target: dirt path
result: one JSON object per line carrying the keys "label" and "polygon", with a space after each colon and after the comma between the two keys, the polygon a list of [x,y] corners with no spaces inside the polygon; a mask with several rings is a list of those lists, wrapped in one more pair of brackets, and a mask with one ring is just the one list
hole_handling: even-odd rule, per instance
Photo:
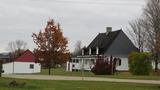
{"label": "dirt path", "polygon": [[92,81],[100,81],[115,82],[119,82],[132,83],[136,83],[151,84],[160,84],[160,79],[159,81],[157,80],[138,80],[124,79],[118,79],[108,78],[104,78],[90,77],[82,77],[68,76],[60,76],[50,75],[52,76],[46,75],[2,75],[3,77],[16,78],[25,79],[29,79],[44,80],[77,80]]}

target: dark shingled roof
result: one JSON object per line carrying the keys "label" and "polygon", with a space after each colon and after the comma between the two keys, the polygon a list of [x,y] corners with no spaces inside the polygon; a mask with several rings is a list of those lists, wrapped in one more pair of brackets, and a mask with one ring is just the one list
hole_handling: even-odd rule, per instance
{"label": "dark shingled roof", "polygon": [[90,44],[87,48],[92,48],[93,49],[97,47],[100,49],[106,49],[107,50],[110,45],[111,45],[114,40],[122,30],[116,30],[118,31],[114,31],[107,33],[109,34],[103,33],[99,33],[97,36]]}
{"label": "dark shingled roof", "polygon": [[99,33],[93,41],[89,44],[87,48],[83,48],[84,52],[84,55],[89,55],[90,51],[89,53],[90,50],[88,49],[91,48],[91,53],[92,55],[96,55],[97,52],[96,51],[97,46],[99,50],[98,49],[98,54],[101,55],[105,54],[120,55],[127,55],[131,52],[134,51],[138,51],[138,50],[133,44],[130,40],[120,28],[120,30],[114,31],[109,32],[108,34],[106,33]]}

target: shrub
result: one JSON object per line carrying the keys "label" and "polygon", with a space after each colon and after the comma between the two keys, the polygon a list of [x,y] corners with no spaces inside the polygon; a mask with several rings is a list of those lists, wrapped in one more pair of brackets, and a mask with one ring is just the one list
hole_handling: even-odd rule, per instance
{"label": "shrub", "polygon": [[18,83],[14,80],[10,82],[9,85],[9,86],[14,87],[18,86]]}
{"label": "shrub", "polygon": [[148,53],[142,53],[134,52],[130,54],[129,57],[129,64],[130,72],[134,75],[149,75],[152,69],[151,61],[150,58],[150,54]]}
{"label": "shrub", "polygon": [[19,87],[17,86],[22,87],[26,86],[26,83],[25,82],[21,83],[16,82],[18,81],[12,80],[13,81],[9,82],[9,86],[12,87]]}
{"label": "shrub", "polygon": [[90,70],[96,75],[110,75],[114,73],[115,71],[115,60],[111,60],[112,58],[109,59],[112,61],[110,62],[107,60],[102,59],[104,58],[98,58],[95,64],[95,66]]}

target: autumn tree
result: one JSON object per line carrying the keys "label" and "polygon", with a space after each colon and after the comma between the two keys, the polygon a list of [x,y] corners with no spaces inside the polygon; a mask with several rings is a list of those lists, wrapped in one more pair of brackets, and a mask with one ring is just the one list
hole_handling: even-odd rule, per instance
{"label": "autumn tree", "polygon": [[10,52],[10,58],[13,60],[19,56],[21,55],[21,53],[25,51],[27,46],[27,43],[25,41],[21,40],[14,40],[16,41],[12,41],[8,43],[8,48],[7,48]]}
{"label": "autumn tree", "polygon": [[69,58],[70,57],[69,52],[67,48],[68,41],[66,37],[64,37],[62,30],[60,27],[60,24],[55,23],[53,19],[52,19],[48,21],[46,26],[44,30],[39,32],[40,33],[33,33],[33,35],[32,35],[34,43],[37,45],[37,50],[36,48],[38,55],[37,53],[38,58],[42,58],[40,59],[44,61],[43,62],[47,67],[49,71],[49,76],[51,73],[51,68],[55,66],[57,64],[61,64],[67,61]]}

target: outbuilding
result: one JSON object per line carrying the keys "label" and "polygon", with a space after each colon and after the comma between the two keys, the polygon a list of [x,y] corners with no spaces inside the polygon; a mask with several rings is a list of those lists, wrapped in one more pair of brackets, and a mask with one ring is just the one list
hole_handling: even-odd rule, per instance
{"label": "outbuilding", "polygon": [[16,59],[15,60],[15,61],[3,64],[3,68],[4,72],[3,74],[15,74],[13,73],[18,74],[24,74],[22,73],[26,74],[35,73],[40,73],[41,71],[41,64],[36,62],[36,58],[34,54],[29,50],[26,50],[21,56]]}

